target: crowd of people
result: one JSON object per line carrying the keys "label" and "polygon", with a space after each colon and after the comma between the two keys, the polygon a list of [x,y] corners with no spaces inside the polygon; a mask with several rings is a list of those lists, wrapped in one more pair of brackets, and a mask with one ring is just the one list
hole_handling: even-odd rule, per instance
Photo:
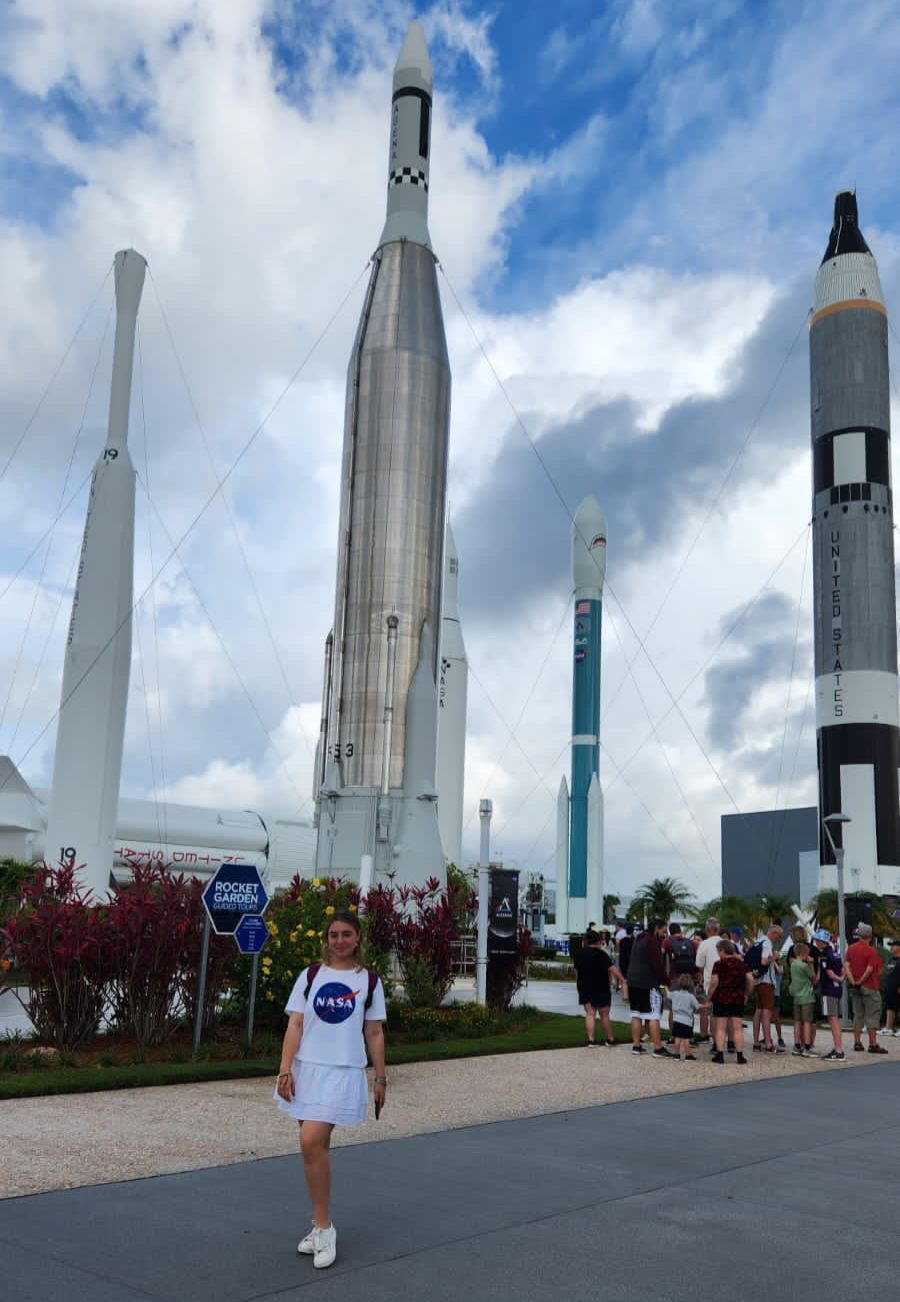
{"label": "crowd of people", "polygon": [[[786,937],[781,923],[772,923],[757,939],[748,938],[740,926],[724,927],[712,916],[703,927],[686,936],[680,925],[652,918],[646,927],[622,925],[613,932],[590,926],[574,959],[579,1003],[583,1004],[588,1044],[616,1044],[609,1018],[614,985],[631,1007],[631,1053],[669,1059],[698,1060],[694,1050],[706,1042],[713,1062],[723,1065],[731,1053],[737,1065],[746,1065],[745,1014],[752,995],[750,1052],[780,1054],[788,1052],[781,1017],[782,994],[790,992],[793,1012],[792,1054],[799,1057],[817,1057],[832,1063],[846,1062],[841,1023],[842,996],[846,987],[853,1021],[853,1051],[879,1055],[888,1053],[878,1037],[900,1036],[900,937],[891,941],[887,969],[873,941],[872,927],[860,923],[843,956],[836,937],[823,927],[810,932],[798,923]],[[817,1031],[824,1020],[832,1041],[827,1051],[816,1050]],[[666,1044],[661,1033],[668,1012],[670,1039]],[[605,1038],[597,1039],[598,1021]]]}

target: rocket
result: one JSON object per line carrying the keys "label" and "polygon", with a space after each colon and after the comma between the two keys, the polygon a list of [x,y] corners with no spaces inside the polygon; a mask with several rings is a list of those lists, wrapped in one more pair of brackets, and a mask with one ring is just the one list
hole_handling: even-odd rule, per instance
{"label": "rocket", "polygon": [[600,671],[602,594],[606,563],[607,527],[603,511],[591,496],[582,502],[575,515],[572,534],[572,575],[574,598],[571,763],[571,783],[568,789],[562,780],[557,803],[556,927],[559,932],[584,930],[589,921],[602,922],[603,876],[603,800],[599,777]]}
{"label": "rocket", "polygon": [[[845,190],[836,196],[831,235],[815,281],[815,300],[810,322],[810,362],[813,495],[814,646],[820,819],[841,811],[853,821],[834,827],[835,841],[842,832],[846,867],[857,874],[857,888],[880,894],[900,890],[900,806],[898,802],[898,667],[890,445],[890,409],[887,316],[877,265],[859,228],[856,195]],[[820,865],[835,862],[827,837],[820,835]]]}
{"label": "rocket", "polygon": [[468,670],[468,664],[461,626],[458,601],[459,559],[450,523],[446,529],[438,701],[437,785],[438,793],[438,821],[446,862],[461,867]]}
{"label": "rocket", "polygon": [[444,859],[436,813],[437,654],[440,629],[450,396],[450,372],[434,258],[427,223],[433,73],[420,23],[409,26],[394,72],[390,122],[386,220],[376,252],[348,369],[333,641],[325,676],[328,690],[317,806],[317,871],[357,876],[364,856],[374,859],[374,881],[391,872],[397,885],[443,875]]}
{"label": "rocket", "polygon": [[130,249],[115,254],[116,324],[107,441],[93,472],[66,647],[44,858],[53,866],[61,862],[78,867],[80,884],[102,898],[108,892],[113,860],[131,658],[132,632],[135,475],[127,444],[136,322],[147,263],[141,255]]}

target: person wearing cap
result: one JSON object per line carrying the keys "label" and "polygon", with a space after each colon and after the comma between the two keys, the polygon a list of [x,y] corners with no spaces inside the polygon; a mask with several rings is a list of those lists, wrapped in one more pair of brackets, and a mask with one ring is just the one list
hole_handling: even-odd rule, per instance
{"label": "person wearing cap", "polygon": [[871,942],[873,933],[871,925],[860,923],[855,934],[857,938],[847,949],[845,964],[853,1011],[854,1051],[863,1052],[862,1029],[865,1024],[869,1040],[868,1053],[885,1055],[888,1051],[877,1043],[876,1036],[880,1025],[882,1005],[880,982],[883,965],[882,959]]}
{"label": "person wearing cap", "polygon": [[819,978],[819,987],[823,1008],[823,1015],[827,1018],[833,1039],[833,1049],[824,1055],[822,1060],[832,1062],[847,1062],[843,1047],[841,1023],[841,1000],[844,980],[843,963],[838,950],[831,944],[831,936],[827,929],[821,928],[813,933],[813,949],[818,956]]}
{"label": "person wearing cap", "polygon": [[746,948],[744,931],[742,927],[738,926],[732,926],[728,932],[736,953],[739,957],[743,957]]}
{"label": "person wearing cap", "polygon": [[885,993],[886,1023],[880,1034],[887,1035],[900,1036],[900,1029],[896,1027],[897,1016],[900,1011],[900,938],[893,938],[890,943],[890,950],[891,956],[888,962],[885,975]]}

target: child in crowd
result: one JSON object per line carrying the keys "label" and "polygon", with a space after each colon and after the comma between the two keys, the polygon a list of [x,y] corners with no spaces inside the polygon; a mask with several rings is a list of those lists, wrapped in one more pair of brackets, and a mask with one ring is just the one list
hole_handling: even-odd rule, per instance
{"label": "child in crowd", "polygon": [[793,946],[794,955],[790,965],[791,992],[794,1006],[794,1044],[793,1053],[798,1056],[813,1056],[811,1045],[815,1013],[815,984],[817,976],[810,954],[809,944],[800,941]]}
{"label": "child in crowd", "polygon": [[708,1003],[701,1004],[696,997],[694,977],[686,973],[678,978],[677,987],[670,992],[672,1024],[673,1053],[680,1058],[684,1052],[684,1060],[697,1061],[691,1050],[694,1016],[699,1009],[710,1007]]}

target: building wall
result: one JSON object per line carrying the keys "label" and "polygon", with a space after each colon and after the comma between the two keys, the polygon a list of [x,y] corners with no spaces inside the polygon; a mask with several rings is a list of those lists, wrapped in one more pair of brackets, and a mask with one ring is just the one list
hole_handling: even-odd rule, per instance
{"label": "building wall", "polygon": [[763,811],[742,815],[724,815],[721,820],[722,893],[749,896],[765,894],[790,895],[793,900],[800,901],[803,893],[800,878],[800,855],[818,850],[818,812],[816,807],[795,809]]}

